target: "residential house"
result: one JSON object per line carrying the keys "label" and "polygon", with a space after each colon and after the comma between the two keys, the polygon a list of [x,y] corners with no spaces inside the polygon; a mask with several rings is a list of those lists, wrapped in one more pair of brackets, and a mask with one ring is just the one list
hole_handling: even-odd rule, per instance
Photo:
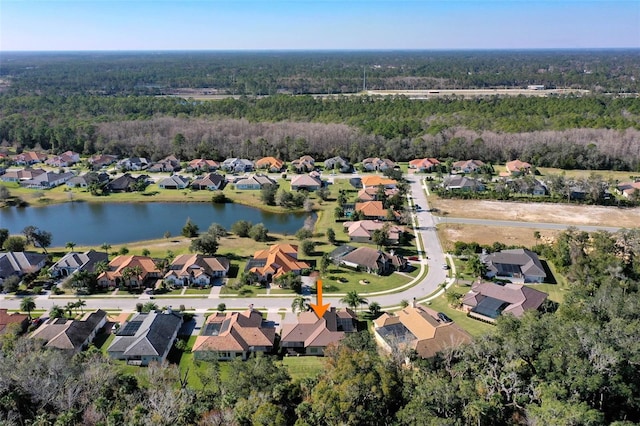
{"label": "residential house", "polygon": [[411,307],[407,307],[392,315],[385,313],[374,321],[374,336],[378,344],[388,352],[403,352],[411,350],[424,359],[432,358],[440,352],[472,342],[472,338],[467,332],[451,321],[444,320],[432,309],[419,305]]}
{"label": "residential house", "polygon": [[266,170],[272,173],[276,173],[281,172],[284,168],[285,163],[281,160],[274,157],[265,157],[260,159],[255,162],[255,169],[261,169]]}
{"label": "residential house", "polygon": [[191,183],[190,187],[195,190],[219,190],[224,187],[225,179],[222,175],[215,173],[209,173],[197,178]]}
{"label": "residential house", "polygon": [[171,155],[159,161],[152,164],[148,167],[148,172],[174,172],[180,170],[181,166],[180,167],[180,162],[175,156]]}
{"label": "residential house", "polygon": [[88,162],[91,166],[93,170],[98,170],[104,167],[112,164],[117,161],[118,157],[114,155],[104,154],[98,154],[89,158]]}
{"label": "residential house", "polygon": [[304,155],[298,159],[291,161],[291,169],[297,173],[303,173],[310,172],[315,170],[315,162],[314,158],[308,155]]}
{"label": "residential house", "polygon": [[467,173],[465,174],[476,172],[480,170],[485,164],[485,163],[479,160],[470,159],[472,160],[457,161],[452,164],[452,173]]}
{"label": "residential house", "polygon": [[276,181],[272,179],[265,175],[260,174],[256,174],[245,178],[240,179],[235,181],[235,188],[241,190],[258,190],[262,189],[265,185],[276,185]]}
{"label": "residential house", "polygon": [[183,322],[182,316],[174,312],[168,311],[163,313],[154,312],[137,314],[121,327],[107,350],[108,355],[114,359],[125,360],[129,365],[147,366],[152,362],[164,363]]}
{"label": "residential house", "polygon": [[61,350],[71,354],[75,354],[88,347],[102,327],[106,324],[107,318],[107,313],[102,310],[86,314],[81,320],[77,320],[62,318],[52,318],[46,321],[37,328],[29,337],[33,339],[41,340],[46,348],[53,348]]}
{"label": "residential house", "polygon": [[77,271],[84,271],[92,273],[97,263],[103,262],[108,263],[108,254],[105,252],[99,252],[92,249],[83,253],[77,252],[71,252],[66,254],[53,265],[49,269],[50,275],[55,278],[69,276]]}
{"label": "residential house", "polygon": [[236,173],[241,173],[250,172],[254,170],[254,162],[250,160],[246,159],[233,158],[229,158],[224,160],[220,167],[227,172]]}
{"label": "residential house", "polygon": [[7,277],[14,276],[21,277],[27,274],[38,272],[45,264],[47,260],[47,255],[38,253],[26,252],[4,252],[0,254],[0,286]]}
{"label": "residential house", "polygon": [[[382,201],[369,201],[365,202],[359,202],[355,203],[355,212],[359,212],[365,219],[378,220],[388,220],[389,216],[389,210],[384,209]],[[397,218],[401,215],[398,212],[392,211],[393,218]]]}
{"label": "residential house", "polygon": [[280,346],[292,354],[296,354],[322,356],[329,345],[336,345],[345,337],[347,333],[352,333],[357,331],[357,315],[349,309],[337,311],[335,307],[333,307],[325,312],[322,318],[318,318],[315,312],[309,311],[300,313],[296,323],[290,324],[283,324],[281,336]]}
{"label": "residential house", "polygon": [[391,179],[377,175],[371,175],[369,176],[365,176],[361,178],[363,188],[376,188],[380,186],[384,187],[386,189],[392,189],[397,187],[397,180]]}
{"label": "residential house", "polygon": [[507,184],[511,190],[517,193],[524,194],[540,196],[546,195],[548,194],[548,190],[545,184],[538,180],[530,176],[526,176],[513,179],[507,180]]}
{"label": "residential house", "polygon": [[640,188],[640,180],[637,180],[633,182],[626,182],[618,184],[616,188],[619,192],[623,196],[628,199],[633,197],[634,195],[638,195]]}
{"label": "residential house", "polygon": [[506,279],[513,282],[526,283],[540,283],[544,281],[546,277],[546,272],[536,253],[526,249],[521,248],[517,249],[503,250],[498,252],[482,255],[481,258],[487,267],[486,276],[490,278]]}
{"label": "residential house", "polygon": [[66,152],[48,159],[44,163],[48,165],[54,167],[69,167],[79,162],[80,160],[80,154],[76,153],[72,151],[66,151]]}
{"label": "residential house", "polygon": [[275,339],[275,328],[273,324],[264,320],[261,312],[251,308],[243,312],[214,313],[208,316],[201,333],[195,340],[192,350],[195,360],[231,360],[237,358],[245,360],[253,353],[268,353],[273,350]]}
{"label": "residential house", "polygon": [[147,280],[161,278],[161,272],[152,259],[146,256],[130,255],[120,255],[113,259],[109,264],[109,269],[98,276],[98,284],[104,287],[114,287],[122,284],[127,286],[136,288],[144,285]]}
{"label": "residential house", "polygon": [[296,175],[291,178],[291,190],[300,190],[315,191],[319,189],[323,186],[323,182],[319,177],[308,174],[303,174],[299,175]]}
{"label": "residential house", "polygon": [[196,171],[198,170],[206,172],[218,170],[220,167],[220,163],[216,161],[212,160],[205,159],[199,158],[201,159],[196,159],[192,160],[188,163],[187,170],[190,171]]}
{"label": "residential house", "polygon": [[391,197],[397,194],[400,191],[396,188],[388,189],[384,188],[382,192],[379,191],[379,187],[367,187],[369,188],[364,188],[358,191],[357,199],[362,202],[371,201],[382,201],[379,199],[381,194],[384,194],[385,197]]}
{"label": "residential house", "polygon": [[355,242],[372,243],[372,238],[375,230],[386,229],[388,237],[388,241],[392,244],[398,244],[401,236],[405,232],[403,228],[389,223],[376,220],[362,220],[360,221],[353,221],[344,222],[343,224],[349,236],[349,240]]}
{"label": "residential house", "polygon": [[47,155],[40,153],[32,151],[27,151],[29,152],[24,152],[13,156],[12,158],[13,162],[17,165],[25,165],[27,166],[43,162],[47,159]]}
{"label": "residential house", "polygon": [[498,284],[490,282],[474,283],[471,289],[464,297],[462,303],[463,309],[470,316],[474,318],[493,323],[500,315],[507,314],[511,314],[519,318],[528,310],[537,310],[542,306],[548,295],[538,290],[519,284]]}
{"label": "residential house", "polygon": [[29,315],[15,312],[10,315],[5,307],[0,310],[0,335],[9,332],[15,326],[17,332],[22,333],[26,332],[29,324]]}
{"label": "residential house", "polygon": [[263,280],[270,281],[274,278],[276,278],[289,272],[299,275],[304,269],[311,269],[308,263],[298,260],[298,248],[296,245],[284,244],[275,244],[263,250],[256,251],[252,259],[247,263],[246,270],[255,273]]}
{"label": "residential house", "polygon": [[360,177],[354,177],[349,179],[349,182],[352,187],[356,189],[360,189],[363,188],[362,181]]}
{"label": "residential house", "polygon": [[350,173],[353,169],[353,168],[349,161],[339,156],[338,156],[327,159],[324,163],[324,169],[328,171],[330,170],[336,172],[334,171],[338,171],[341,173]]}
{"label": "residential house", "polygon": [[401,256],[390,253],[386,253],[382,251],[368,247],[359,247],[343,255],[339,260],[341,265],[355,269],[379,275],[385,275],[397,270],[401,271],[405,269],[407,265],[406,259]]}
{"label": "residential house", "polygon": [[71,188],[86,188],[90,185],[95,183],[101,186],[106,185],[109,181],[109,175],[106,173],[102,173],[90,172],[83,175],[73,177],[67,181],[66,180],[66,185]]}
{"label": "residential house", "polygon": [[186,189],[189,185],[189,178],[179,175],[173,175],[166,178],[160,180],[158,183],[159,188],[164,189]]}
{"label": "residential house", "polygon": [[0,180],[4,182],[20,182],[30,180],[35,178],[46,173],[46,171],[42,169],[25,168],[20,170],[11,170],[7,171],[2,175],[0,176]]}
{"label": "residential house", "polygon": [[136,190],[142,181],[146,184],[148,177],[147,175],[141,175],[137,177],[133,177],[128,173],[126,173],[116,178],[105,186],[108,191],[113,192],[131,192]]}
{"label": "residential house", "polygon": [[409,168],[414,170],[418,172],[430,172],[434,170],[436,166],[440,164],[440,161],[435,158],[423,158],[419,159],[414,159],[409,162]]}
{"label": "residential house", "polygon": [[388,169],[392,169],[395,167],[395,163],[389,159],[383,159],[375,157],[376,158],[367,158],[362,161],[362,166],[365,171],[383,171]]}
{"label": "residential house", "polygon": [[171,264],[168,271],[164,276],[164,280],[170,282],[174,285],[193,285],[206,286],[211,285],[216,278],[226,277],[229,270],[230,264],[227,258],[223,257],[207,256],[199,254],[185,254],[176,257]]}
{"label": "residential house", "polygon": [[532,168],[531,164],[515,159],[517,160],[510,161],[506,163],[506,169],[509,174],[513,176],[516,175],[521,175],[530,173]]}
{"label": "residential house", "polygon": [[126,158],[121,160],[117,162],[117,167],[122,170],[127,171],[138,171],[146,169],[149,167],[149,162],[146,158],[136,157]]}
{"label": "residential house", "polygon": [[63,184],[75,176],[75,174],[71,172],[65,172],[59,173],[46,171],[45,173],[39,174],[31,179],[23,180],[20,181],[20,185],[27,188],[36,189],[50,189],[59,186]]}
{"label": "residential house", "polygon": [[450,191],[475,192],[480,192],[485,190],[485,185],[480,181],[476,179],[458,175],[450,175],[444,179],[443,184],[444,188]]}

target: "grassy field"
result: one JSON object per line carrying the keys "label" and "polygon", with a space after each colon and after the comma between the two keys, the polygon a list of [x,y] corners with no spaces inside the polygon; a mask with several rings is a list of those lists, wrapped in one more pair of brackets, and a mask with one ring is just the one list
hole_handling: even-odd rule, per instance
{"label": "grassy field", "polygon": [[306,378],[312,378],[316,377],[326,369],[326,360],[321,357],[304,356],[302,357],[284,357],[282,361],[282,365],[287,368],[288,371],[293,380],[298,380]]}
{"label": "grassy field", "polygon": [[[445,295],[441,295],[441,296],[427,303],[427,306],[439,312],[443,312],[452,319],[463,329],[473,336],[476,337],[494,330],[494,326],[468,317],[467,314],[461,311],[451,308],[447,302]],[[453,287],[450,289],[464,294],[469,288],[467,287]]]}
{"label": "grassy field", "polygon": [[[499,242],[509,245],[530,247],[542,241],[550,241],[554,240],[559,231],[551,230],[539,230],[535,228],[503,227],[496,226],[476,225],[445,223],[438,225],[438,232],[444,251],[452,251],[454,247],[456,241],[468,242],[477,242],[482,245],[490,245],[495,242]],[[537,240],[534,236],[535,231],[540,232],[540,240]]]}

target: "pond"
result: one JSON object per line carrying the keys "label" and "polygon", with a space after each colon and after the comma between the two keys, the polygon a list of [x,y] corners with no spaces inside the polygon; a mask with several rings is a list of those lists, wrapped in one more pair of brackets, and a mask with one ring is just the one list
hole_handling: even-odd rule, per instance
{"label": "pond", "polygon": [[254,224],[263,223],[271,233],[293,234],[303,226],[310,213],[289,213],[283,214],[267,212],[255,208],[233,203],[222,204],[200,203],[94,203],[74,202],[48,206],[23,208],[13,207],[0,209],[0,228],[8,228],[11,234],[18,234],[27,226],[32,225],[52,233],[53,238],[52,246],[63,246],[70,241],[80,245],[98,246],[104,243],[117,244],[160,238],[167,232],[174,236],[180,235],[183,227],[189,217],[203,232],[213,223],[217,223],[229,230],[232,224],[239,220],[246,220]]}

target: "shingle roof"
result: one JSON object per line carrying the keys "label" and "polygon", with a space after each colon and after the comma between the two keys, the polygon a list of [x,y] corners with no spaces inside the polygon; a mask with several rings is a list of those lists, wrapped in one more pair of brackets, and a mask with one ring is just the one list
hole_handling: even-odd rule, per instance
{"label": "shingle roof", "polygon": [[[172,338],[182,324],[182,318],[179,314],[173,313],[161,313],[152,312],[144,314],[138,314],[132,318],[128,323],[133,322],[142,322],[134,335],[117,335],[112,343],[108,348],[108,352],[122,352],[126,357],[137,356],[159,356],[164,354],[173,343]],[[125,330],[126,325],[120,330]]]}
{"label": "shingle roof", "polygon": [[213,323],[222,323],[218,333],[214,335],[199,335],[193,347],[193,351],[246,351],[251,349],[251,347],[272,347],[275,340],[275,327],[267,327],[263,320],[262,315],[259,311],[250,309],[240,313],[236,312],[232,312],[225,314],[215,314],[209,316],[205,325]]}
{"label": "shingle roof", "polygon": [[6,252],[4,253],[0,253],[0,278],[5,278],[11,275],[22,275],[28,273],[37,271],[38,267],[37,265],[44,261],[47,257],[46,255],[38,253],[24,252]]}
{"label": "shingle roof", "polygon": [[[282,337],[281,342],[287,344],[298,343],[302,343],[304,347],[326,347],[327,345],[339,342],[345,336],[345,331],[339,330],[340,326],[339,315],[335,308],[331,308],[319,319],[313,310],[301,313],[298,318],[298,322],[294,324],[284,324],[281,333]],[[355,313],[349,309],[345,309],[340,316],[346,319],[350,318],[355,321],[356,317]]]}
{"label": "shingle roof", "polygon": [[50,319],[33,332],[30,337],[37,339],[41,339],[47,342],[44,346],[59,349],[77,351],[81,349],[83,344],[87,341],[91,334],[95,332],[98,326],[105,320],[107,315],[105,311],[99,310],[89,314],[82,320]]}
{"label": "shingle roof", "polygon": [[547,294],[535,289],[521,285],[513,284],[508,284],[502,285],[486,282],[487,283],[475,284],[465,296],[463,300],[463,304],[472,308],[476,307],[486,298],[490,298],[507,303],[507,306],[501,307],[501,312],[506,313],[511,313],[517,317],[521,316],[526,310],[533,310],[538,309],[547,298]]}
{"label": "shingle roof", "polygon": [[483,256],[483,260],[489,269],[495,272],[500,276],[505,272],[513,272],[514,268],[519,270],[523,275],[535,277],[546,277],[546,273],[536,253],[526,249],[521,248],[517,249],[504,250]]}

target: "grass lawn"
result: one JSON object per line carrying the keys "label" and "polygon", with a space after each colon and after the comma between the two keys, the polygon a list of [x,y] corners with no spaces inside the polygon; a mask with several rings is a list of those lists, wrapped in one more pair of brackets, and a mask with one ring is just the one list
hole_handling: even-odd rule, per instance
{"label": "grass lawn", "polygon": [[[443,312],[457,323],[462,328],[475,337],[482,335],[495,329],[493,325],[486,323],[467,317],[466,313],[450,308],[444,294],[441,296],[429,302],[427,306],[439,312]],[[469,288],[462,287],[455,290],[461,292],[466,292]]]}
{"label": "grass lawn", "polygon": [[282,365],[287,368],[288,371],[293,380],[298,380],[306,378],[314,378],[324,371],[326,360],[322,357],[305,356],[297,357],[284,357],[282,361]]}

